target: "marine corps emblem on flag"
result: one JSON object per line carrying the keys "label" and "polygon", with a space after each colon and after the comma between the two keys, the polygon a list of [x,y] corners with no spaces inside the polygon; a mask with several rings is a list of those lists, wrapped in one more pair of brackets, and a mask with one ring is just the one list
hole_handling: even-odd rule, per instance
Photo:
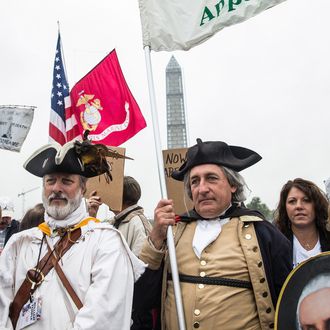
{"label": "marine corps emblem on flag", "polygon": [[84,130],[94,131],[97,127],[99,123],[101,120],[101,115],[99,110],[103,110],[101,103],[99,99],[94,99],[93,101],[94,95],[90,95],[86,94],[81,95],[83,92],[83,90],[80,94],[80,96],[76,105],[78,107],[82,105],[84,105],[84,109],[80,114],[80,120]]}
{"label": "marine corps emblem on flag", "polygon": [[115,50],[110,53],[103,60],[73,87],[70,93],[72,106],[77,123],[76,127],[82,136],[85,130],[91,131],[88,137],[92,142],[101,143],[110,146],[118,146],[125,142],[146,126],[145,120],[140,110],[138,105],[128,87],[120,67]]}
{"label": "marine corps emblem on flag", "polygon": [[[98,98],[94,98],[94,95],[84,94],[80,96],[76,105],[77,107],[84,106],[84,110],[80,112],[80,119],[83,129],[90,131],[95,131],[102,119],[102,116],[100,112],[104,108],[101,106],[101,102]],[[124,122],[120,124],[114,124],[109,126],[103,131],[99,135],[93,134],[89,135],[89,138],[94,141],[98,141],[107,137],[109,134],[127,129],[129,122],[129,106],[128,102],[125,102],[125,108],[126,116]],[[80,94],[84,93],[82,91]]]}

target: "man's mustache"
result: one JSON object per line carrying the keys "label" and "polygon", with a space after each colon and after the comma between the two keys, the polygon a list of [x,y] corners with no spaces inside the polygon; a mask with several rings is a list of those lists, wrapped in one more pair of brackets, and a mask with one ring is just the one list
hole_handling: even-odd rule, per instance
{"label": "man's mustache", "polygon": [[48,197],[48,201],[50,202],[54,199],[62,199],[67,201],[68,200],[67,196],[63,193],[59,192],[60,193],[54,193],[54,192]]}

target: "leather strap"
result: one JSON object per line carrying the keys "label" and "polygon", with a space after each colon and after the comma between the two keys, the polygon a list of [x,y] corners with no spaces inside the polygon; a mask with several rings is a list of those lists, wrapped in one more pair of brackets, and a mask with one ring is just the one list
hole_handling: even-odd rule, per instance
{"label": "leather strap", "polygon": [[83,305],[80,299],[72,287],[70,283],[67,278],[58,262],[59,262],[59,259],[56,258],[58,257],[53,255],[52,260],[54,267],[58,275],[61,280],[63,285],[71,297],[77,308],[80,309],[84,306]]}
{"label": "leather strap", "polygon": [[[15,329],[19,316],[21,310],[24,305],[35,291],[41,284],[44,278],[54,266],[53,261],[52,255],[53,251],[48,251],[35,268],[28,270],[27,274],[25,279],[18,290],[10,306],[9,311],[9,316],[11,320],[14,329]],[[55,245],[54,250],[59,257],[58,262],[61,258],[80,237],[81,235],[81,229],[79,228],[71,232],[66,233]]]}
{"label": "leather strap", "polygon": [[[203,277],[180,274],[179,273],[179,278],[180,282],[185,282],[190,283],[212,285],[219,285],[226,286],[243,288],[252,289],[252,285],[251,282],[243,280],[226,278],[220,277]],[[167,278],[168,280],[172,280],[172,275],[173,274],[169,273]]]}

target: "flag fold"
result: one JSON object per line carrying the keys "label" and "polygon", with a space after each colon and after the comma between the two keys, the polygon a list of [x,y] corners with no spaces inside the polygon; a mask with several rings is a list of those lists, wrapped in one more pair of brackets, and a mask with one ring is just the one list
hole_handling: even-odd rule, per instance
{"label": "flag fold", "polygon": [[242,22],[256,15],[261,12],[278,4],[286,0],[202,0],[198,1],[184,0],[169,0],[165,1],[155,0],[139,0],[140,15],[142,27],[143,45],[148,46],[155,51],[164,51],[187,50],[205,41],[225,27]]}
{"label": "flag fold", "polygon": [[34,115],[35,106],[16,106],[12,105],[4,106],[0,105],[0,148],[3,149],[19,152],[30,130]]}
{"label": "flag fold", "polygon": [[88,138],[95,143],[101,143],[111,146],[118,146],[135,135],[142,129],[146,127],[146,123],[138,105],[133,96],[126,82],[117,57],[116,51],[113,50],[95,67],[73,87],[70,93],[71,99],[71,116],[74,116],[77,124],[74,128],[77,134],[81,134],[88,129],[90,132]]}

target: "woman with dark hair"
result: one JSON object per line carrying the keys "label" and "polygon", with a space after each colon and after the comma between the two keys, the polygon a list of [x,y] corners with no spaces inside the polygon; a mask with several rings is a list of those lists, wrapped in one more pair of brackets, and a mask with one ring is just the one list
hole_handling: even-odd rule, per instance
{"label": "woman with dark hair", "polygon": [[275,212],[275,226],[291,241],[293,249],[293,267],[295,267],[301,262],[321,252],[330,251],[330,236],[328,218],[328,209],[329,203],[325,193],[313,182],[299,178],[287,182],[282,188],[280,195],[280,200],[277,208]]}
{"label": "woman with dark hair", "polygon": [[43,222],[44,222],[44,217],[45,209],[42,203],[38,203],[40,204],[37,204],[26,212],[20,223],[19,231],[25,230],[34,227],[36,227]]}

